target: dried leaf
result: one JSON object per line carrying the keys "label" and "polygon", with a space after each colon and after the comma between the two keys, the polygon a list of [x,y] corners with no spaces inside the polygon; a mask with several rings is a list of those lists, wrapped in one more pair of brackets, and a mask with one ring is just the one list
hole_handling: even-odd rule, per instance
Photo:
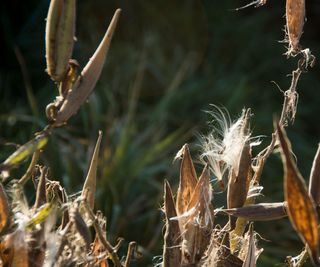
{"label": "dried leaf", "polygon": [[198,181],[194,166],[192,161],[188,146],[186,143],[183,147],[183,156],[180,169],[180,180],[177,194],[176,205],[177,212],[178,216],[181,215],[187,211],[190,200]]}
{"label": "dried leaf", "polygon": [[75,28],[75,21],[76,11],[75,0],[51,0],[50,5],[48,12],[46,27],[46,51],[47,71],[53,80],[58,81],[62,81],[67,73],[69,65],[68,63],[71,58],[74,44]]}
{"label": "dried leaf", "polygon": [[318,221],[315,205],[311,197],[309,196],[305,182],[296,165],[291,154],[291,145],[283,128],[277,125],[277,130],[281,148],[281,154],[284,167],[284,189],[285,199],[287,203],[287,210],[291,223],[304,243],[308,244],[310,256],[315,263],[319,264],[318,255],[319,242]]}
{"label": "dried leaf", "polygon": [[299,49],[299,41],[301,36],[303,32],[303,28],[305,20],[305,0],[287,0],[286,3],[286,21],[289,40],[289,49],[288,53],[289,55],[293,52],[297,52]]}
{"label": "dried leaf", "polygon": [[47,144],[48,140],[48,134],[49,133],[45,132],[38,135],[33,139],[27,143],[21,146],[11,155],[0,165],[0,170],[7,170],[19,164],[28,157],[33,154],[36,150],[40,150],[41,149]]}
{"label": "dried leaf", "polygon": [[169,182],[165,179],[164,196],[164,208],[166,220],[164,239],[163,260],[163,266],[166,267],[176,266],[180,266],[181,260],[181,234],[179,226],[179,222],[176,220],[171,220],[171,218],[176,217],[177,214],[171,188]]}
{"label": "dried leaf", "polygon": [[8,222],[9,216],[9,205],[7,196],[3,187],[1,183],[0,184],[0,234],[6,226]]}
{"label": "dried leaf", "polygon": [[96,187],[96,178],[98,162],[99,151],[102,137],[102,131],[99,131],[99,134],[95,147],[92,157],[90,165],[84,185],[82,191],[82,197],[86,197],[86,200],[92,210],[94,207],[94,202]]}
{"label": "dried leaf", "polygon": [[57,114],[56,118],[55,125],[58,125],[65,122],[73,115],[78,111],[80,107],[87,99],[91,93],[95,86],[100,76],[105,60],[111,41],[114,32],[116,27],[119,16],[120,16],[121,10],[117,9],[107,31],[100,44],[96,51],[82,71],[81,75],[75,83],[72,90],[68,94],[60,109]]}
{"label": "dried leaf", "polygon": [[232,216],[244,218],[247,220],[252,221],[266,221],[280,219],[287,216],[286,210],[286,206],[284,202],[280,202],[278,203],[263,203],[255,204],[237,208],[229,209],[224,209],[218,210],[218,213],[225,213]]}
{"label": "dried leaf", "polygon": [[309,186],[309,193],[313,198],[313,199],[316,204],[316,205],[320,205],[320,146],[319,144],[317,152],[314,159],[310,175]]}

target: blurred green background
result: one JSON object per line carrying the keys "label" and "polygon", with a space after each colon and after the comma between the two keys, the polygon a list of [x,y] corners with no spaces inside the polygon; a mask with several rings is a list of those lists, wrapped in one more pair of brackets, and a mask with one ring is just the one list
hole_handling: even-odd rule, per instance
{"label": "blurred green background", "polygon": [[[273,117],[280,114],[283,100],[282,93],[272,81],[276,82],[282,90],[288,89],[291,80],[289,75],[296,66],[297,59],[288,60],[283,55],[286,51],[285,44],[278,42],[284,39],[284,25],[285,1],[270,1],[260,9],[250,8],[239,11],[234,10],[250,1],[237,1],[189,0],[181,1],[161,0],[112,1],[92,0],[77,2],[77,41],[73,56],[83,67],[100,41],[116,8],[122,8],[122,15],[101,77],[89,101],[64,129],[59,129],[50,142],[42,158],[43,162],[51,167],[51,178],[61,181],[71,195],[81,189],[92,151],[99,129],[103,130],[104,134],[98,173],[98,186],[96,208],[102,210],[108,219],[108,236],[114,242],[120,235],[128,242],[135,239],[139,244],[144,258],[137,262],[136,266],[150,266],[159,262],[162,248],[163,217],[161,211],[163,187],[163,179],[167,178],[176,189],[180,164],[171,162],[177,150],[186,142],[190,143],[193,158],[199,162],[199,134],[209,132],[208,122],[210,118],[204,111],[210,109],[209,103],[226,107],[233,118],[237,118],[243,107],[250,107],[255,115],[252,119],[253,135],[266,135],[260,148],[269,144]],[[49,0],[34,0],[24,1],[1,1],[1,32],[2,54],[0,64],[0,161],[4,160],[15,149],[15,145],[24,143],[33,137],[33,133],[46,125],[44,110],[57,94],[56,86],[45,73],[44,40],[45,21]],[[287,129],[302,174],[307,179],[320,136],[320,78],[318,64],[302,77],[298,85],[299,105],[295,123]],[[257,223],[256,228],[262,239],[258,244],[265,249],[257,266],[283,266],[287,255],[297,255],[303,246],[286,219],[277,222]],[[282,201],[282,165],[278,155],[272,155],[267,163],[262,179],[264,197],[258,201]],[[317,58],[320,51],[320,1],[308,0],[307,5],[307,20],[301,41],[302,47],[309,47]],[[224,194],[216,196],[215,206],[225,205]],[[13,174],[18,177],[27,166],[27,162]],[[201,169],[201,164],[196,164],[197,170]]]}

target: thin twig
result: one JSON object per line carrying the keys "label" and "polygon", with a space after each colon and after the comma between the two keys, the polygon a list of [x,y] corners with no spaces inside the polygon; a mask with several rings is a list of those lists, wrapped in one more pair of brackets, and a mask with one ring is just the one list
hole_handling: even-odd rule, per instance
{"label": "thin twig", "polygon": [[30,164],[26,172],[20,179],[18,182],[18,185],[19,183],[22,187],[25,184],[34,172],[35,167],[39,159],[40,154],[40,150],[36,150],[33,154]]}
{"label": "thin twig", "polygon": [[[297,108],[298,100],[297,85],[300,77],[303,71],[303,66],[306,70],[309,66],[313,68],[315,57],[311,53],[309,49],[301,50],[302,58],[298,62],[298,66],[296,70],[292,71],[292,78],[290,86],[288,90],[284,92],[284,100],[280,118],[279,120],[279,124],[284,127],[288,126],[288,119],[294,121]],[[266,161],[273,151],[276,145],[276,140],[277,132],[278,131],[274,130],[270,144],[258,154],[256,158],[257,158],[255,166],[254,165],[255,173],[253,179],[256,184],[258,184]]]}
{"label": "thin twig", "polygon": [[136,242],[130,242],[129,245],[127,253],[126,260],[124,266],[125,267],[129,267],[131,259],[133,255],[135,248],[136,250],[136,244],[137,246]]}
{"label": "thin twig", "polygon": [[86,200],[83,201],[83,206],[88,214],[90,219],[92,220],[93,226],[100,241],[104,247],[108,252],[110,255],[111,259],[116,267],[123,267],[119,259],[115,249],[112,246],[106,239],[104,236],[102,229],[101,229],[97,219],[92,210],[89,206]]}

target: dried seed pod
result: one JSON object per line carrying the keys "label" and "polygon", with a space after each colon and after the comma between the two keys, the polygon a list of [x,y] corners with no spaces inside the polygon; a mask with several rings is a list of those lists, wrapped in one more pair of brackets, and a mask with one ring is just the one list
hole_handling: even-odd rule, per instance
{"label": "dried seed pod", "polygon": [[220,213],[225,213],[232,216],[244,218],[247,220],[252,221],[266,221],[279,219],[283,218],[287,216],[286,209],[286,205],[283,201],[278,203],[261,203],[237,208],[227,209],[223,209],[217,212]]}
{"label": "dried seed pod", "polygon": [[1,259],[3,266],[25,267],[29,267],[28,260],[28,249],[26,241],[25,232],[21,230],[16,230],[16,231],[10,234],[6,235],[0,244],[0,253]]}
{"label": "dried seed pod", "polygon": [[319,266],[320,263],[318,257],[319,242],[318,219],[314,202],[310,196],[309,196],[305,182],[296,165],[291,154],[291,145],[283,128],[279,125],[277,125],[277,131],[281,147],[281,153],[284,169],[284,189],[285,199],[287,203],[287,209],[290,221],[292,225],[304,243],[308,245],[310,257],[313,261],[315,266]]}
{"label": "dried seed pod", "polygon": [[163,257],[163,266],[165,267],[176,266],[180,266],[181,260],[181,248],[180,248],[182,240],[181,239],[181,234],[178,220],[171,220],[171,218],[176,217],[177,213],[175,207],[175,205],[171,188],[169,182],[165,179],[164,196],[164,209],[166,221],[165,228],[164,240]]}
{"label": "dried seed pod", "polygon": [[230,249],[228,247],[221,244],[216,241],[215,238],[214,234],[212,234],[212,238],[209,246],[198,266],[205,267],[241,267],[243,266],[243,262],[240,258],[235,255],[231,253]]}
{"label": "dried seed pod", "polygon": [[210,182],[210,173],[208,163],[204,168],[192,195],[186,214],[188,214],[185,219],[186,222],[183,226],[183,238],[182,249],[183,263],[186,264],[194,263],[198,263],[203,255],[208,246],[210,241],[213,223],[213,208],[211,204],[212,194],[212,190]]}
{"label": "dried seed pod", "polygon": [[320,145],[319,143],[318,149],[315,156],[312,167],[310,175],[309,186],[309,195],[311,195],[316,205],[320,205]]}
{"label": "dried seed pod", "polygon": [[98,160],[100,145],[102,137],[102,131],[99,131],[99,134],[95,147],[92,157],[90,165],[84,185],[82,191],[82,197],[86,197],[86,200],[92,210],[94,207],[94,200],[96,188],[96,178],[97,170]]}
{"label": "dried seed pod", "polygon": [[7,196],[3,187],[1,183],[0,184],[0,234],[6,226],[8,222],[9,216],[9,205]]}
{"label": "dried seed pod", "polygon": [[289,41],[289,50],[288,52],[289,56],[292,52],[296,53],[295,52],[299,51],[299,41],[301,36],[303,32],[303,28],[305,20],[305,0],[287,0],[286,3],[286,20],[287,30]]}
{"label": "dried seed pod", "polygon": [[91,241],[91,237],[87,224],[86,224],[78,210],[75,207],[70,213],[70,219],[73,224],[74,224],[77,231],[81,236],[84,241],[85,241],[87,249],[91,248],[90,247]]}
{"label": "dried seed pod", "polygon": [[[235,208],[242,207],[247,199],[247,195],[249,187],[249,183],[248,178],[251,166],[251,149],[248,140],[244,145],[241,152],[239,162],[238,173],[236,173],[232,169],[228,184],[227,201],[228,208]],[[235,226],[236,220],[235,218],[230,218],[230,225],[232,231]]]}
{"label": "dried seed pod", "polygon": [[243,252],[245,255],[244,262],[242,267],[256,267],[256,262],[259,255],[261,254],[262,250],[258,251],[260,250],[257,251],[254,232],[253,229],[253,223],[251,223],[248,231],[246,234],[245,239],[247,240],[247,244],[248,243]]}
{"label": "dried seed pod", "polygon": [[89,61],[82,71],[80,76],[75,83],[72,89],[68,94],[65,99],[55,119],[56,120],[54,125],[58,126],[63,123],[67,122],[69,118],[77,112],[81,106],[87,99],[93,90],[100,76],[109,48],[121,11],[120,9],[117,9],[109,26],[107,31],[104,36],[102,41]]}
{"label": "dried seed pod", "polygon": [[46,51],[47,71],[53,80],[59,82],[63,80],[68,70],[69,65],[68,63],[71,58],[74,44],[75,28],[75,21],[76,11],[75,0],[51,0],[47,18],[46,29]]}
{"label": "dried seed pod", "polygon": [[48,140],[48,132],[43,132],[27,143],[21,146],[0,165],[0,170],[9,170],[15,166],[19,164],[28,157],[33,154],[36,150],[40,150],[47,144]]}
{"label": "dried seed pod", "polygon": [[180,170],[180,178],[176,202],[176,207],[178,216],[186,212],[194,190],[198,182],[197,177],[193,163],[191,157],[189,150],[189,148],[187,144],[185,144],[182,149],[182,160]]}

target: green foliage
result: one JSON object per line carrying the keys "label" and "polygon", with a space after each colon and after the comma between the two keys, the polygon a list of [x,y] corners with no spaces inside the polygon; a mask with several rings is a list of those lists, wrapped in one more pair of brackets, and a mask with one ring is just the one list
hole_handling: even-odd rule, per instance
{"label": "green foliage", "polygon": [[[237,1],[145,1],[78,1],[78,25],[86,25],[76,29],[77,41],[74,53],[83,67],[101,38],[114,9],[120,7],[123,13],[103,74],[88,104],[73,118],[65,129],[59,129],[49,142],[43,161],[50,166],[53,177],[62,181],[69,193],[75,193],[81,189],[90,160],[93,142],[99,129],[104,130],[98,171],[97,208],[102,210],[108,219],[107,228],[113,238],[123,236],[127,241],[136,240],[140,246],[149,265],[153,257],[161,254],[162,215],[159,210],[162,200],[162,178],[168,178],[172,184],[177,184],[178,165],[171,165],[175,152],[187,141],[193,143],[193,147],[198,146],[197,133],[207,131],[207,119],[205,113],[211,103],[225,106],[233,114],[240,114],[243,107],[250,107],[255,115],[253,119],[253,133],[267,135],[263,144],[269,144],[272,127],[272,114],[280,115],[282,95],[273,81],[284,91],[289,87],[291,78],[286,76],[293,68],[295,61],[279,56],[285,52],[284,44],[277,42],[283,39],[284,5],[279,2],[270,3],[261,9],[232,10],[244,4]],[[47,123],[43,114],[45,107],[54,97],[55,86],[49,81],[45,72],[44,41],[45,18],[49,1],[29,1],[18,11],[8,4],[3,4],[1,15],[6,47],[5,56],[1,64],[0,81],[0,126],[1,162],[15,149],[6,143],[22,144]],[[300,171],[307,177],[319,138],[320,130],[317,117],[320,111],[318,103],[317,92],[320,86],[318,65],[300,81],[298,91],[300,95],[297,117],[290,138],[295,145]],[[300,244],[286,221],[268,224],[268,232],[263,225],[257,224],[257,229],[268,242],[263,243],[266,252],[261,255],[261,266],[270,266],[283,260],[286,255],[299,253]],[[283,200],[281,164],[272,156],[262,177],[265,195],[274,201]],[[316,52],[320,48],[316,33],[319,20],[313,10],[316,1],[310,1],[308,5],[307,20],[302,42]],[[28,78],[24,79],[14,51],[15,45],[19,48],[24,59]],[[17,12],[21,13],[17,22]]]}

